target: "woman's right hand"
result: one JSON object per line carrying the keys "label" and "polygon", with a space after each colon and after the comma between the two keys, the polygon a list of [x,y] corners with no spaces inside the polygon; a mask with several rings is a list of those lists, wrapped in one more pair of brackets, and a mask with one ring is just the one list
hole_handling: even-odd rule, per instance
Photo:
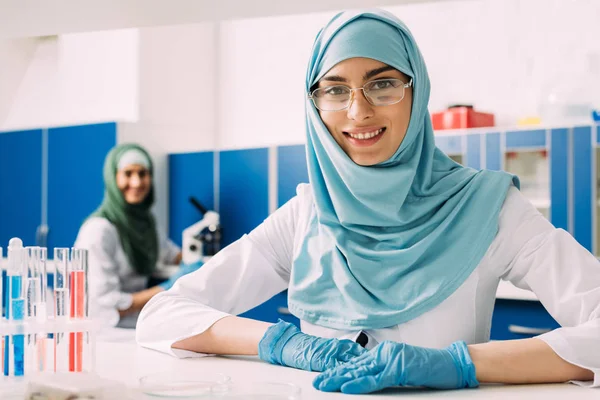
{"label": "woman's right hand", "polygon": [[269,327],[259,343],[258,350],[259,357],[263,360],[271,363],[311,371],[323,371],[349,361],[367,351],[358,344],[350,340],[328,339],[304,334],[294,325],[280,320],[278,323]]}

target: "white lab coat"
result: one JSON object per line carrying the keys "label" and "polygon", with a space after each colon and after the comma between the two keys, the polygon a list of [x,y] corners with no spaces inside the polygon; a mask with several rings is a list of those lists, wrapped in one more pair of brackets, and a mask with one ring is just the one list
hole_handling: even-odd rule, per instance
{"label": "white lab coat", "polygon": [[[479,265],[462,285],[440,305],[408,322],[386,328],[366,331],[370,348],[380,341],[389,340],[427,347],[442,348],[460,339],[470,344],[489,341],[496,289],[501,279],[511,281],[516,287],[532,290],[552,316],[563,326],[540,336],[560,357],[573,364],[592,370],[596,377],[585,385],[600,386],[600,262],[563,230],[554,228],[515,187],[511,187],[499,216],[499,231]],[[181,357],[203,356],[196,353],[170,348],[174,342],[203,332],[221,318],[245,312],[287,288],[293,260],[299,250],[314,208],[310,185],[300,185],[295,197],[269,217],[264,223],[219,253],[200,269],[180,279],[171,290],[155,296],[143,309],[137,327],[137,340],[143,346]],[[355,338],[360,332],[329,329],[301,321],[302,332],[323,337]]]}
{"label": "white lab coat", "polygon": [[[95,319],[100,321],[104,326],[130,328],[135,328],[138,312],[120,318],[118,311],[127,309],[131,306],[133,298],[131,294],[146,289],[149,278],[138,274],[130,264],[122,245],[116,227],[107,219],[100,217],[94,217],[87,220],[80,229],[74,247],[88,249],[88,281],[90,304],[90,315]],[[171,264],[181,249],[171,241],[163,234],[162,229],[158,229],[159,241],[159,257],[158,264]]]}

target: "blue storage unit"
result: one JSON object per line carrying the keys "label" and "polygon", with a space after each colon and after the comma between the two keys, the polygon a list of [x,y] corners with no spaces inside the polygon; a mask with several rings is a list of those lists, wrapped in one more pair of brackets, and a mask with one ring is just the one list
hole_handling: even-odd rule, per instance
{"label": "blue storage unit", "polygon": [[116,145],[116,123],[111,123],[54,128],[48,130],[48,220],[49,232],[47,245],[49,249],[56,247],[69,247],[73,245],[80,227],[83,222],[101,203],[104,193],[103,168],[106,155]]}
{"label": "blue storage unit", "polygon": [[482,154],[481,149],[482,135],[478,134],[469,134],[466,138],[467,144],[466,161],[464,164],[465,166],[476,169],[480,169],[483,167],[481,161]]}
{"label": "blue storage unit", "polygon": [[282,205],[296,195],[296,187],[301,183],[309,183],[308,176],[306,154],[306,150],[304,145],[292,145],[290,146],[282,146],[277,148],[277,162],[278,180],[277,184],[278,192],[278,206]]}
{"label": "blue storage unit", "polygon": [[551,212],[551,222],[556,227],[569,231],[569,209],[570,205],[568,189],[570,185],[570,175],[567,167],[569,164],[569,131],[564,127],[563,129],[553,129],[550,134],[550,190]]}
{"label": "blue storage unit", "polygon": [[503,166],[501,140],[501,134],[498,132],[492,132],[485,135],[485,145],[486,153],[485,157],[486,163],[484,167],[485,169],[497,171],[502,170]]}
{"label": "blue storage unit", "polygon": [[[42,220],[42,130],[30,130],[24,131],[0,133],[0,247],[6,248],[11,237],[18,237],[22,239],[25,245],[35,245],[36,231]],[[6,256],[6,249],[3,255]]]}
{"label": "blue storage unit", "polygon": [[219,207],[221,222],[223,230],[222,241],[224,247],[238,239],[244,234],[248,233],[266,219],[269,213],[268,186],[269,169],[268,162],[268,148],[259,148],[258,149],[236,150],[224,151],[219,154]]}
{"label": "blue storage unit", "polygon": [[535,130],[526,130],[510,131],[505,133],[506,149],[510,151],[515,151],[527,149],[546,149],[546,130],[540,129]]}
{"label": "blue storage unit", "polygon": [[574,128],[572,133],[573,153],[574,158],[572,175],[573,177],[574,202],[573,209],[573,235],[581,245],[590,251],[594,251],[592,241],[594,227],[592,223],[595,209],[594,187],[597,184],[591,180],[595,174],[592,168],[594,164],[594,160],[592,130],[590,126]]}
{"label": "blue storage unit", "polygon": [[240,315],[243,317],[268,322],[275,323],[280,319],[294,324],[299,327],[300,325],[300,320],[288,312],[287,294],[287,290],[276,295],[266,302],[259,306]]}
{"label": "blue storage unit", "polygon": [[560,325],[553,319],[540,302],[536,301],[497,299],[492,320],[491,335],[491,340],[500,340],[521,339],[535,336],[550,330],[560,327]]}
{"label": "blue storage unit", "polygon": [[184,229],[197,222],[202,218],[201,214],[189,201],[189,197],[195,197],[206,209],[211,210],[215,209],[214,198],[214,152],[198,152],[196,153],[174,154],[169,156],[169,237],[181,247],[182,241],[182,233]]}
{"label": "blue storage unit", "polygon": [[463,136],[459,135],[435,135],[435,143],[438,148],[448,155],[464,155],[463,144]]}

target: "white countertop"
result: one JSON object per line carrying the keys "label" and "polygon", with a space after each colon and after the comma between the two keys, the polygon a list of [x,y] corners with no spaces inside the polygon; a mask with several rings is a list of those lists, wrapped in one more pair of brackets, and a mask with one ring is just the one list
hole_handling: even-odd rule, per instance
{"label": "white countertop", "polygon": [[145,375],[163,372],[177,373],[178,371],[193,372],[199,375],[206,374],[222,373],[231,377],[232,382],[246,383],[260,381],[293,383],[302,389],[301,399],[358,399],[367,398],[390,399],[411,399],[432,397],[450,399],[476,398],[489,400],[514,398],[519,399],[538,399],[543,400],[572,398],[583,399],[600,399],[600,390],[579,387],[572,384],[532,385],[507,386],[501,385],[484,385],[477,389],[446,391],[401,388],[388,390],[376,395],[350,396],[337,393],[325,393],[313,389],[311,383],[317,373],[267,364],[254,357],[209,357],[190,359],[179,359],[154,351],[142,348],[133,343],[106,343],[102,342],[97,344],[97,372],[101,377],[117,380],[131,387],[137,386],[139,378]]}

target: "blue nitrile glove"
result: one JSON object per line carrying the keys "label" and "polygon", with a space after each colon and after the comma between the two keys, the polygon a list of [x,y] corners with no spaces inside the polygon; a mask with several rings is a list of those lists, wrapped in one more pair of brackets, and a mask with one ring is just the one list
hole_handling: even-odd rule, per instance
{"label": "blue nitrile glove", "polygon": [[311,371],[321,371],[338,366],[366,352],[360,345],[350,340],[328,339],[305,334],[301,332],[295,325],[279,320],[278,324],[270,326],[259,343],[258,354],[261,359],[270,363]]}
{"label": "blue nitrile glove", "polygon": [[179,269],[167,280],[157,285],[161,287],[165,290],[169,290],[175,283],[179,278],[190,273],[195,271],[200,268],[203,264],[200,260],[192,264],[181,264]]}
{"label": "blue nitrile glove", "polygon": [[327,392],[340,391],[347,394],[360,394],[372,392],[394,386],[421,386],[440,389],[451,389],[471,387],[477,387],[479,383],[476,378],[475,369],[465,342],[461,341],[456,342],[444,349],[434,349],[407,345],[400,343],[386,341],[348,363],[326,371],[316,377],[312,384],[315,388]]}

